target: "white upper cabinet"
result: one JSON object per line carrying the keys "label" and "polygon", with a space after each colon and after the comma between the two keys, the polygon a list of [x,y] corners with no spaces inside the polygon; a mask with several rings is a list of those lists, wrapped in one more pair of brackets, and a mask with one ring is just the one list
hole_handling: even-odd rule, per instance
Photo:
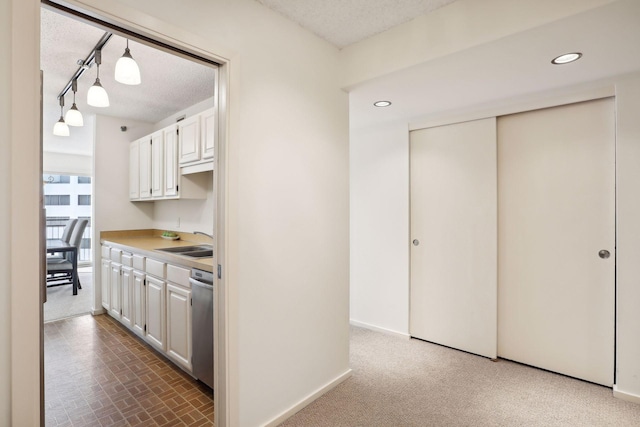
{"label": "white upper cabinet", "polygon": [[131,200],[139,199],[140,195],[140,187],[139,164],[139,141],[135,141],[130,143],[129,152],[129,196]]}
{"label": "white upper cabinet", "polygon": [[177,125],[173,125],[163,129],[164,145],[164,197],[178,197],[178,182],[179,178],[178,169],[178,144]]}
{"label": "white upper cabinet", "polygon": [[131,201],[151,201],[171,199],[206,199],[211,178],[200,173],[212,171],[216,137],[217,116],[215,107],[203,112],[157,131],[152,134],[131,143],[130,148],[129,171],[130,179],[129,197]]}
{"label": "white upper cabinet", "polygon": [[201,113],[201,159],[213,159],[214,156],[216,125],[216,118],[215,109],[212,108]]}
{"label": "white upper cabinet", "polygon": [[200,116],[198,115],[182,120],[178,123],[179,145],[179,161],[181,165],[184,164],[200,160],[201,153],[200,140]]}
{"label": "white upper cabinet", "polygon": [[152,186],[152,174],[151,167],[152,163],[151,158],[152,154],[151,145],[151,139],[149,136],[139,140],[139,175],[140,199],[150,199],[152,196],[151,192]]}
{"label": "white upper cabinet", "polygon": [[163,131],[159,131],[152,134],[150,138],[151,140],[151,165],[152,187],[151,194],[153,198],[163,198],[164,192],[164,154]]}

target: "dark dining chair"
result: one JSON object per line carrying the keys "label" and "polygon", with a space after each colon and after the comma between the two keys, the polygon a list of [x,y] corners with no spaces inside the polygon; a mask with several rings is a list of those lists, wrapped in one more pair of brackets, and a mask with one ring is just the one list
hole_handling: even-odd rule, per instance
{"label": "dark dining chair", "polygon": [[[78,275],[77,270],[74,270],[73,265],[73,252],[66,252],[64,257],[61,259],[55,259],[47,260],[47,286],[56,286],[69,284],[73,283],[73,278]],[[68,243],[77,248],[76,253],[76,257],[78,256],[83,234],[88,223],[88,219],[82,219],[77,221]],[[78,278],[78,289],[82,288]],[[49,283],[56,283],[49,285]]]}
{"label": "dark dining chair", "polygon": [[66,225],[64,229],[62,234],[61,239],[62,240],[68,243],[70,240],[73,231],[76,224],[78,220],[76,219],[70,219]]}
{"label": "dark dining chair", "polygon": [[[67,223],[60,238],[63,242],[69,243],[74,228],[78,220],[76,219],[70,219]],[[57,260],[60,262],[64,260],[63,254],[58,253],[56,254],[52,254],[47,257],[48,261],[52,261]]]}

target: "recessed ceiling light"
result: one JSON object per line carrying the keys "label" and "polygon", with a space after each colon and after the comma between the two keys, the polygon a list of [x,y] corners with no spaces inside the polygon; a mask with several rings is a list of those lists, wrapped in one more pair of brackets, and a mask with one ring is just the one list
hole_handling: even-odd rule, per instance
{"label": "recessed ceiling light", "polygon": [[578,52],[573,52],[575,53],[569,53],[561,55],[557,57],[552,60],[552,64],[559,65],[565,64],[576,61],[582,57],[582,53]]}
{"label": "recessed ceiling light", "polygon": [[389,101],[378,101],[373,104],[373,105],[377,107],[387,107],[391,105],[392,103]]}

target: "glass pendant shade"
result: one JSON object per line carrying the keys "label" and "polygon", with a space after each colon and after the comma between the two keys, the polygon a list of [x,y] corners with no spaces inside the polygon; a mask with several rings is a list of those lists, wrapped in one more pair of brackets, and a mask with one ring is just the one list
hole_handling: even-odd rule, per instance
{"label": "glass pendant shade", "polygon": [[129,48],[127,47],[123,56],[118,59],[115,68],[115,80],[121,83],[129,85],[137,85],[141,83],[140,70],[135,60],[131,56]]}
{"label": "glass pendant shade", "polygon": [[57,136],[68,136],[70,135],[70,131],[68,126],[65,122],[62,116],[61,116],[58,122],[55,123],[53,131],[53,134]]}
{"label": "glass pendant shade", "polygon": [[77,108],[76,104],[74,102],[72,106],[65,115],[64,120],[68,126],[75,126],[79,127],[83,126],[83,117],[81,113]]}
{"label": "glass pendant shade", "polygon": [[110,105],[108,95],[106,91],[102,86],[98,77],[93,86],[91,86],[87,94],[87,102],[90,106],[99,107],[107,107]]}

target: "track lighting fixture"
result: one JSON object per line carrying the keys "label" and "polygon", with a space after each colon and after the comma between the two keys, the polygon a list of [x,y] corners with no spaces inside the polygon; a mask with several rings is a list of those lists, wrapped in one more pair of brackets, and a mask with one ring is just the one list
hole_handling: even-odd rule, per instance
{"label": "track lighting fixture", "polygon": [[88,92],[87,97],[87,102],[90,106],[99,107],[107,107],[110,105],[108,95],[106,91],[102,86],[100,82],[99,73],[100,66],[101,62],[101,49],[96,49],[95,54],[95,62],[97,66],[97,77],[95,83],[91,87]]}
{"label": "track lighting fixture", "polygon": [[141,83],[140,70],[135,60],[131,56],[128,44],[128,40],[127,38],[125,52],[118,60],[115,66],[115,80],[121,83],[129,85],[137,85]]}
{"label": "track lighting fixture", "polygon": [[70,132],[69,133],[69,128],[65,121],[63,117],[64,97],[62,95],[59,99],[61,112],[60,116],[59,121],[54,124],[53,134],[57,136],[69,136]]}
{"label": "track lighting fixture", "polygon": [[81,113],[77,108],[75,100],[77,89],[77,79],[72,80],[73,103],[71,108],[67,112],[65,116],[65,121],[68,126],[75,126],[79,127],[83,126],[83,117]]}
{"label": "track lighting fixture", "polygon": [[[77,61],[78,68],[64,87],[58,96],[61,108],[61,117],[54,127],[54,134],[61,136],[69,136],[69,126],[83,126],[83,117],[76,105],[77,79],[95,63],[96,67],[96,79],[94,83],[89,89],[87,95],[87,104],[94,107],[108,107],[110,104],[108,95],[100,81],[100,66],[102,62],[101,53],[102,49],[109,41],[114,34],[106,31],[94,47],[89,53],[85,59],[81,59]],[[136,85],[141,83],[140,71],[136,62],[132,57],[129,48],[127,38],[125,52],[115,65],[115,78],[118,82],[130,85]],[[73,90],[73,104],[66,114],[63,114],[64,96],[69,90]]]}

